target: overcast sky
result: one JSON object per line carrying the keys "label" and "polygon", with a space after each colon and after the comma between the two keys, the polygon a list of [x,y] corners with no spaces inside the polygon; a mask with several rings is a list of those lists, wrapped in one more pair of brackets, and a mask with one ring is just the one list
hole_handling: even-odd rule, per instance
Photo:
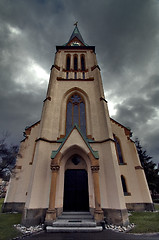
{"label": "overcast sky", "polygon": [[31,125],[40,119],[43,102],[46,94],[50,71],[50,68],[54,61],[55,51],[56,45],[62,45],[68,41],[74,28],[73,23],[78,20],[78,26],[85,42],[89,45],[96,45],[97,58],[101,71],[106,99],[107,99],[111,117],[128,127],[133,131],[134,138],[138,137],[142,145],[150,156],[153,156],[153,161],[159,163],[159,54],[159,0],[153,0],[54,0],[0,0],[0,110],[0,120],[1,132],[10,131],[10,142],[18,144],[24,138],[22,134],[26,126]]}

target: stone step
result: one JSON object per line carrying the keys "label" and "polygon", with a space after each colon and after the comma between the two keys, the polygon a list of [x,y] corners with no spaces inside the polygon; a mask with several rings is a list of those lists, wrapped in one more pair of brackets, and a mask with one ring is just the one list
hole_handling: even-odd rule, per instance
{"label": "stone step", "polygon": [[58,219],[47,226],[46,227],[46,231],[49,232],[98,232],[103,230],[102,226],[96,226],[96,223],[93,217],[90,213],[91,212],[63,212],[61,216],[58,217]]}
{"label": "stone step", "polygon": [[96,222],[92,220],[87,221],[89,220],[58,220],[54,222],[53,222],[52,226],[55,227],[96,227]]}
{"label": "stone step", "polygon": [[104,229],[100,226],[92,227],[59,227],[47,226],[46,229],[47,232],[98,232],[103,230]]}
{"label": "stone step", "polygon": [[69,219],[67,220],[72,219],[77,219],[75,220],[82,219],[93,219],[93,216],[90,214],[71,214],[67,213],[69,214],[63,214],[57,218],[60,219]]}
{"label": "stone step", "polygon": [[63,212],[62,215],[69,215],[67,214],[72,215],[91,215],[90,212]]}

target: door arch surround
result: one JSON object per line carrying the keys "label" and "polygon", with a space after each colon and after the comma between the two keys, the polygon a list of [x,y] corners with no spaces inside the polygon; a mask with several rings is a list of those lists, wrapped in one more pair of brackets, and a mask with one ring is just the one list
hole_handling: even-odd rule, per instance
{"label": "door arch surround", "polygon": [[[59,173],[57,178],[57,182],[56,195],[55,207],[58,211],[58,216],[63,211],[64,195],[64,189],[65,175],[65,171],[68,169],[83,169],[87,171],[88,178],[88,182],[89,206],[90,211],[94,209],[95,207],[95,200],[94,185],[92,173],[91,168],[91,162],[87,152],[81,147],[77,145],[72,145],[64,150],[64,152],[62,152],[62,157],[60,160],[60,166]],[[73,164],[71,160],[74,155],[79,155],[81,159],[80,165],[79,163],[78,165]]]}

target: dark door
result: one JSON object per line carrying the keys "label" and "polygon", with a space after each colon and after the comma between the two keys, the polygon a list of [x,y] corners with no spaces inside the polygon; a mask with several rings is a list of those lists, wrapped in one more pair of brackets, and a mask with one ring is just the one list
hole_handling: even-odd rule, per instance
{"label": "dark door", "polygon": [[89,207],[88,188],[88,177],[87,172],[86,170],[72,169],[68,169],[65,173],[64,195],[64,205],[63,207],[64,211],[89,211]]}

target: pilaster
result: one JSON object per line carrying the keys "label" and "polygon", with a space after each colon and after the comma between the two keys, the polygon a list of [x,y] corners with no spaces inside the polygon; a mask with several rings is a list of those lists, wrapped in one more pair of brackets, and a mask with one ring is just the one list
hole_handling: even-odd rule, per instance
{"label": "pilaster", "polygon": [[97,222],[101,222],[102,221],[104,217],[103,212],[101,208],[100,190],[99,185],[99,166],[91,166],[92,173],[93,177],[94,185],[95,203],[95,206],[94,217]]}
{"label": "pilaster", "polygon": [[56,218],[55,200],[56,194],[56,189],[57,175],[60,168],[60,166],[58,165],[52,165],[52,163],[50,167],[52,171],[51,184],[50,194],[49,201],[49,209],[47,211],[45,221],[54,221]]}

